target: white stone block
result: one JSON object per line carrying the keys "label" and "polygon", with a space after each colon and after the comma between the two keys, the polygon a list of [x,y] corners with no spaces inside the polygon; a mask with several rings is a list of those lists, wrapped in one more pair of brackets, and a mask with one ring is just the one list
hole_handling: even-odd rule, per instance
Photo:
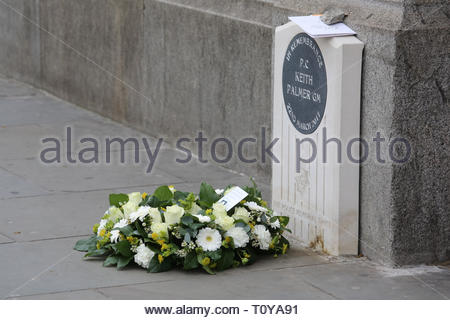
{"label": "white stone block", "polygon": [[[363,43],[353,36],[313,39],[306,35],[296,24],[290,22],[277,28],[275,32],[274,73],[273,138],[279,137],[281,142],[274,146],[275,154],[279,156],[280,163],[273,163],[272,194],[273,207],[277,211],[292,218],[293,238],[306,245],[311,246],[333,255],[358,254],[359,178],[359,164],[350,161],[347,156],[347,147],[350,140],[360,136],[360,107],[361,63]],[[307,163],[302,162],[297,169],[297,157],[296,142],[306,138],[311,139],[315,144],[317,153],[314,161]],[[326,128],[327,139],[338,138],[341,142],[342,161],[338,162],[336,142],[327,143],[327,164],[323,158],[323,128]],[[300,146],[299,154],[304,160],[314,154],[314,149],[310,143],[303,142]],[[353,158],[359,158],[359,143],[353,143]]]}

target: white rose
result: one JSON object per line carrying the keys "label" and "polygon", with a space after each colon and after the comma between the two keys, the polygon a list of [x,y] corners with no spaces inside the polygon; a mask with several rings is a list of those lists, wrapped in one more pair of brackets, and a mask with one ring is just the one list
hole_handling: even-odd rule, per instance
{"label": "white rose", "polygon": [[227,215],[227,212],[224,204],[220,203],[214,203],[213,206],[213,213],[216,217],[218,216]]}
{"label": "white rose", "polygon": [[250,220],[250,215],[248,211],[244,208],[242,207],[238,207],[237,209],[236,207],[234,214],[233,213],[233,218],[236,220],[242,220],[246,223],[248,223]]}
{"label": "white rose", "polygon": [[158,234],[159,237],[164,238],[168,238],[168,224],[166,223],[153,223],[151,226],[151,231],[154,233]]}
{"label": "white rose", "polygon": [[234,219],[233,218],[226,215],[220,215],[218,218],[217,216],[215,222],[223,229],[226,231],[233,227],[234,223]]}
{"label": "white rose", "polygon": [[126,218],[129,218],[130,214],[137,211],[138,209],[138,204],[132,201],[128,201],[125,205],[123,205],[124,214]]}
{"label": "white rose", "polygon": [[155,208],[151,207],[149,211],[149,216],[151,217],[152,221],[152,223],[157,223],[162,222],[161,216],[160,212],[158,208]]}
{"label": "white rose", "polygon": [[176,224],[180,223],[181,217],[182,217],[184,213],[184,209],[181,207],[177,205],[173,205],[166,208],[166,212],[164,214],[166,224],[167,223],[170,225]]}
{"label": "white rose", "polygon": [[114,223],[124,218],[124,215],[120,209],[114,206],[113,206],[109,208],[108,213],[108,217],[109,215],[108,221],[112,221]]}
{"label": "white rose", "polygon": [[128,194],[129,200],[129,202],[132,202],[136,204],[136,205],[140,205],[139,204],[142,200],[142,196],[140,192],[135,192]]}
{"label": "white rose", "polygon": [[194,202],[191,208],[188,212],[188,213],[192,215],[196,215],[198,212],[202,210],[202,208],[195,203]]}

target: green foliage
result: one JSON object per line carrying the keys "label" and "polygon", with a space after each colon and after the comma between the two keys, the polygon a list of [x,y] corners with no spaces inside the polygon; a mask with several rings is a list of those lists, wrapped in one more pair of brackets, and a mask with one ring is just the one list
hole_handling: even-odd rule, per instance
{"label": "green foliage", "polygon": [[85,239],[79,240],[75,245],[74,249],[78,251],[85,252],[96,250],[97,237],[98,236],[94,235],[87,239]]}
{"label": "green foliage", "polygon": [[220,199],[220,196],[216,193],[214,188],[210,185],[206,183],[202,182],[200,189],[199,197],[200,201],[199,201],[201,206],[204,207],[210,207],[216,202]]}
{"label": "green foliage", "polygon": [[161,201],[168,201],[172,199],[173,198],[173,194],[171,190],[170,190],[168,186],[161,186],[157,188],[153,194],[153,196],[157,198]]}
{"label": "green foliage", "polygon": [[121,206],[129,201],[129,198],[127,194],[110,194],[109,197],[110,206],[114,206],[120,208]]}
{"label": "green foliage", "polygon": [[166,258],[160,263],[158,258],[158,254],[155,254],[151,261],[149,265],[148,272],[155,273],[163,272],[172,269],[173,265],[173,261],[171,257]]}
{"label": "green foliage", "polygon": [[117,265],[119,258],[119,257],[115,255],[111,255],[107,257],[103,264],[104,267],[114,266]]}
{"label": "green foliage", "polygon": [[195,251],[190,251],[186,256],[184,259],[184,263],[183,267],[185,270],[189,270],[198,268],[199,266],[198,260],[197,259],[197,255]]}
{"label": "green foliage", "polygon": [[126,257],[133,257],[134,253],[133,253],[130,248],[130,244],[127,240],[123,240],[119,242],[118,242],[115,247],[118,253],[120,253],[121,256]]}

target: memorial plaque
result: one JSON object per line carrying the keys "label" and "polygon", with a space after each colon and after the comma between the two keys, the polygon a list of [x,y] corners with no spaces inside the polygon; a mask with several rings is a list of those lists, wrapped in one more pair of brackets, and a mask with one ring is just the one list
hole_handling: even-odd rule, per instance
{"label": "memorial plaque", "polygon": [[295,128],[300,132],[304,134],[312,134],[318,127],[323,117],[326,105],[327,95],[327,78],[326,69],[322,53],[318,45],[315,40],[305,33],[299,33],[293,38],[289,44],[284,58],[283,69],[283,93],[286,110],[291,121]]}

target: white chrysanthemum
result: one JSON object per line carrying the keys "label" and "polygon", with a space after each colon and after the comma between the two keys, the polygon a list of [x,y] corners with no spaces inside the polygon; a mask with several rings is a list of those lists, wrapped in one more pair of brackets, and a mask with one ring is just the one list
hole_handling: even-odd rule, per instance
{"label": "white chrysanthemum", "polygon": [[201,247],[204,251],[213,251],[218,250],[221,246],[222,239],[220,233],[216,230],[208,227],[200,230],[197,236],[197,245]]}
{"label": "white chrysanthemum", "polygon": [[206,223],[211,221],[211,218],[209,216],[198,214],[194,214],[193,216],[199,219],[200,222],[205,223],[206,221]]}
{"label": "white chrysanthemum", "polygon": [[154,233],[158,234],[159,237],[166,238],[168,237],[168,224],[166,223],[153,223],[151,226],[151,231]]}
{"label": "white chrysanthemum", "polygon": [[234,244],[236,248],[244,247],[248,244],[249,240],[249,237],[247,233],[243,228],[239,227],[231,227],[225,234],[226,237],[231,237],[233,240]]}
{"label": "white chrysanthemum", "polygon": [[258,205],[257,203],[253,202],[246,202],[244,205],[248,207],[250,210],[254,211],[267,212],[268,210],[268,209]]}
{"label": "white chrysanthemum", "polygon": [[109,208],[107,212],[108,216],[109,216],[108,221],[112,221],[114,223],[124,218],[124,215],[120,209],[114,206],[113,206]]}
{"label": "white chrysanthemum", "polygon": [[271,235],[270,233],[264,225],[255,225],[255,226],[252,231],[252,233],[254,237],[257,241],[259,245],[259,248],[263,250],[268,250],[271,240]]}
{"label": "white chrysanthemum", "polygon": [[278,219],[278,218],[273,222],[269,222],[270,227],[273,229],[279,229],[280,227],[280,223]]}
{"label": "white chrysanthemum", "polygon": [[112,228],[117,230],[112,230],[111,233],[110,241],[113,243],[117,243],[120,238],[120,230],[118,230],[115,228],[122,228],[128,225],[128,220],[126,219],[122,219],[114,225],[115,226]]}
{"label": "white chrysanthemum", "polygon": [[215,189],[216,194],[221,195],[224,191],[224,189]]}
{"label": "white chrysanthemum", "polygon": [[166,208],[166,212],[164,214],[166,224],[167,223],[170,225],[176,224],[180,223],[181,217],[183,216],[184,212],[184,208],[181,207],[177,205],[171,205],[173,206],[169,206]]}
{"label": "white chrysanthemum", "polygon": [[234,214],[233,213],[233,218],[236,220],[242,220],[246,223],[248,223],[250,220],[250,215],[248,211],[243,207],[238,207],[237,209],[236,207]]}
{"label": "white chrysanthemum", "polygon": [[100,236],[101,231],[105,229],[106,227],[106,225],[108,221],[106,219],[102,219],[99,224],[98,230],[97,232],[97,236]]}
{"label": "white chrysanthemum", "polygon": [[233,218],[227,215],[221,215],[217,217],[216,217],[215,221],[222,229],[226,231],[233,227],[234,223],[235,222]]}
{"label": "white chrysanthemum", "polygon": [[223,215],[227,215],[227,213],[225,205],[221,203],[214,203],[213,206],[213,213],[216,217],[219,216]]}
{"label": "white chrysanthemum", "polygon": [[142,222],[147,215],[149,214],[150,208],[149,206],[141,206],[143,207],[139,207],[138,210],[130,214],[129,219],[130,217],[131,222],[135,222],[138,219]]}
{"label": "white chrysanthemum", "polygon": [[141,244],[141,245],[137,247],[136,255],[134,256],[134,260],[137,264],[145,269],[148,269],[150,262],[154,255],[154,252],[143,244]]}
{"label": "white chrysanthemum", "polygon": [[152,223],[157,223],[162,222],[162,220],[160,212],[158,208],[156,208],[150,207],[149,212],[149,216],[151,217],[152,221]]}

